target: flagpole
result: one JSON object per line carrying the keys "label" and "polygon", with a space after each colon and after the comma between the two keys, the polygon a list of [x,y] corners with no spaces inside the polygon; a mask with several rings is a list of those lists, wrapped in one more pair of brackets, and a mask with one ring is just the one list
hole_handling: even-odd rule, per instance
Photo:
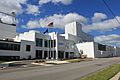
{"label": "flagpole", "polygon": [[[49,43],[48,47],[48,51],[49,57],[51,57],[51,53],[50,49],[51,47],[51,43],[52,39],[49,39],[48,42]],[[53,27],[53,22],[50,22],[47,26],[49,27],[47,33],[50,32],[50,27]]]}
{"label": "flagpole", "polygon": [[[50,43],[49,42],[50,39],[48,37],[48,60],[50,56],[50,52],[49,49],[50,51],[49,47]],[[49,32],[49,27],[48,29],[47,36]]]}

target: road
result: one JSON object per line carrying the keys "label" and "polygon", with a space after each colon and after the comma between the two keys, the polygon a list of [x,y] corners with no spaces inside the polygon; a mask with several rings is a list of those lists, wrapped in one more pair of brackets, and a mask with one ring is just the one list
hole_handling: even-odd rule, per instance
{"label": "road", "polygon": [[46,67],[40,66],[29,68],[30,67],[23,69],[25,68],[20,68],[20,69],[0,71],[0,80],[79,80],[80,78],[81,77],[82,77],[93,72],[100,70],[112,64],[120,63],[120,59],[119,57],[117,58],[108,58],[96,59],[92,61],[87,61],[75,63],[65,64],[52,66]]}

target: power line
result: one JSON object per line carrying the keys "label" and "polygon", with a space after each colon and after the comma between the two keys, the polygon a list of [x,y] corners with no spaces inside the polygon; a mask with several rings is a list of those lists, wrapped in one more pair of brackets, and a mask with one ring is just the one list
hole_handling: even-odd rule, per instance
{"label": "power line", "polygon": [[117,17],[116,17],[114,13],[106,2],[105,0],[102,0],[105,5],[111,13],[115,18],[118,23],[120,24],[120,22]]}

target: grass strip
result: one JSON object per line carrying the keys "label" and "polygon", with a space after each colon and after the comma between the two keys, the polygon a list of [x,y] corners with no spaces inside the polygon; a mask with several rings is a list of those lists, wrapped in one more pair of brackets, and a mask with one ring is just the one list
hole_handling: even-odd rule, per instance
{"label": "grass strip", "polygon": [[120,71],[120,64],[115,64],[113,65],[112,65],[108,67],[101,71],[99,71],[95,73],[91,74],[80,79],[81,80],[109,80],[110,79]]}

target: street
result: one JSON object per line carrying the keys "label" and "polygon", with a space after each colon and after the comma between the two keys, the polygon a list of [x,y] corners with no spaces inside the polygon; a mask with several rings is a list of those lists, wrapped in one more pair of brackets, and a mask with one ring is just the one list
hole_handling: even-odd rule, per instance
{"label": "street", "polygon": [[102,69],[108,66],[116,63],[120,63],[120,58],[118,57],[116,58],[107,58],[95,59],[92,61],[86,61],[74,63],[66,64],[51,66],[47,67],[49,66],[45,67],[46,66],[40,66],[29,68],[31,67],[25,68],[16,69],[14,70],[15,69],[9,70],[4,70],[2,71],[1,69],[0,74],[0,80],[80,80],[80,78],[86,75],[91,73]]}

